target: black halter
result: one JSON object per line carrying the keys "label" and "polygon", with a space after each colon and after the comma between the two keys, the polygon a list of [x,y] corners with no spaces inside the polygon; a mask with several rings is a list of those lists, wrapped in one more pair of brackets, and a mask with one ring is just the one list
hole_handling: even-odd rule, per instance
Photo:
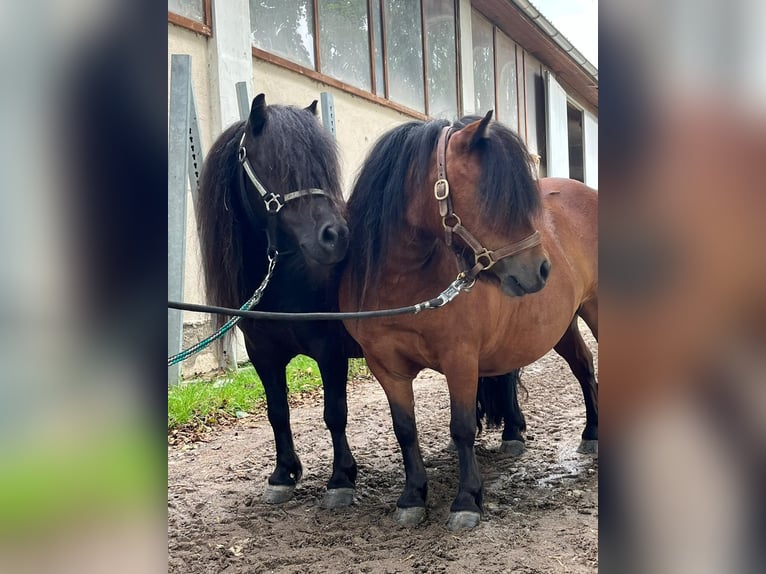
{"label": "black halter", "polygon": [[247,157],[247,153],[244,143],[247,132],[245,130],[239,143],[238,158],[243,168],[240,174],[240,198],[249,219],[254,222],[256,217],[248,196],[244,176],[246,175],[261,197],[269,214],[267,225],[268,251],[271,255],[277,252],[276,234],[276,216],[287,202],[306,196],[322,196],[329,197],[325,191],[317,188],[309,188],[292,192],[285,194],[269,192],[256,175],[254,170]]}

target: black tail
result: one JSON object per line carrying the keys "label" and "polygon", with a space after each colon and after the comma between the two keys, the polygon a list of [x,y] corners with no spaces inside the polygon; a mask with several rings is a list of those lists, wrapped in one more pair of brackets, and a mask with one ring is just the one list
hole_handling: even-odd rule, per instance
{"label": "black tail", "polygon": [[511,425],[521,431],[526,431],[526,422],[518,401],[518,389],[520,388],[526,397],[527,391],[520,379],[521,369],[517,369],[503,375],[490,377],[480,377],[478,381],[477,398],[477,425],[480,432],[482,428],[482,423],[486,422],[487,428],[493,428]]}

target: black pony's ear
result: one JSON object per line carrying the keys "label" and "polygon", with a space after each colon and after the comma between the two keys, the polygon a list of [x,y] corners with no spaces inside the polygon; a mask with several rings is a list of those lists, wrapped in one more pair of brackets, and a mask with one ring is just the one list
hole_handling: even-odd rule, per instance
{"label": "black pony's ear", "polygon": [[479,144],[483,140],[488,139],[488,134],[489,124],[493,115],[493,110],[489,110],[481,121],[471,137],[469,144],[469,148],[472,148]]}
{"label": "black pony's ear", "polygon": [[317,116],[317,107],[318,101],[314,100],[310,105],[303,109],[310,112],[311,113],[315,116]]}
{"label": "black pony's ear", "polygon": [[248,122],[253,135],[257,135],[262,131],[267,119],[267,112],[265,98],[265,94],[261,93],[256,96],[253,100],[249,117]]}

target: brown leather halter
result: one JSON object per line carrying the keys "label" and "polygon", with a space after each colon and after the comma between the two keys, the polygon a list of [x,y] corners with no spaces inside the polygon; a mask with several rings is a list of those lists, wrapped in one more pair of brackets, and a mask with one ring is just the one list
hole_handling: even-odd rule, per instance
{"label": "brown leather halter", "polygon": [[496,250],[490,250],[483,246],[480,241],[463,226],[460,218],[453,210],[449,184],[447,180],[446,169],[446,154],[449,138],[454,129],[450,126],[446,126],[442,129],[437,146],[437,180],[434,185],[434,195],[438,202],[443,226],[445,230],[445,243],[452,248],[453,242],[453,234],[458,235],[474,253],[474,265],[470,269],[462,271],[468,279],[475,279],[481,271],[489,269],[498,261],[515,255],[540,244],[540,235],[537,230],[527,237],[515,243]]}

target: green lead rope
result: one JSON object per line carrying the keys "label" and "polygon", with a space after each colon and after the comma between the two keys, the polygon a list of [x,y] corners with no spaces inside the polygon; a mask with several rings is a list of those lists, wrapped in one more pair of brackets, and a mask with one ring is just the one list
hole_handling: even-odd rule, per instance
{"label": "green lead rope", "polygon": [[[168,367],[172,366],[184,360],[208,346],[221,337],[234,327],[242,318],[241,316],[234,316],[228,320],[225,324],[212,334],[190,347],[174,355],[168,357]],[[251,298],[246,301],[240,308],[241,311],[248,311],[258,304],[268,283],[272,276],[276,263],[278,252],[274,251],[273,257],[270,252],[268,255],[269,263],[267,273],[259,287],[255,291]]]}

